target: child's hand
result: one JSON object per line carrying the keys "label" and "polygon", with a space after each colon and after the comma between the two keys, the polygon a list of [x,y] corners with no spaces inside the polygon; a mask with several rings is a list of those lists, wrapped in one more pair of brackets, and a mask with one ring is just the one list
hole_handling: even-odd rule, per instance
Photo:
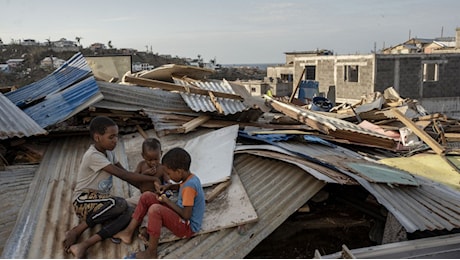
{"label": "child's hand", "polygon": [[157,172],[157,167],[155,166],[153,167],[151,167],[144,171],[143,174],[150,175],[155,175]]}
{"label": "child's hand", "polygon": [[154,184],[155,191],[160,195],[163,193],[162,190],[162,185],[159,185],[161,184],[155,181]]}
{"label": "child's hand", "polygon": [[161,194],[158,198],[158,199],[160,202],[164,202],[165,203],[169,201],[169,198],[165,195],[167,194]]}
{"label": "child's hand", "polygon": [[164,194],[163,193],[170,189],[170,185],[168,184],[164,184],[166,185],[161,185],[159,188],[160,194]]}

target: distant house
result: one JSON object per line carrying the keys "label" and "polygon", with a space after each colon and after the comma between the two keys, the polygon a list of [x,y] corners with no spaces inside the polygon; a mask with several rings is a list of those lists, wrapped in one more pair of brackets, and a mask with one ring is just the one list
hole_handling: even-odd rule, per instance
{"label": "distant house", "polygon": [[24,39],[21,43],[21,45],[28,46],[35,46],[40,44],[33,39]]}
{"label": "distant house", "polygon": [[433,53],[434,50],[453,49],[456,45],[456,37],[440,37],[431,39],[423,38],[412,38],[405,42],[392,47],[387,48],[381,51],[384,54],[401,54],[424,53]]}
{"label": "distant house", "polygon": [[66,62],[65,60],[54,57],[45,57],[40,63],[40,67],[45,68],[51,68],[56,69],[60,67]]}
{"label": "distant house", "polygon": [[151,70],[155,67],[154,66],[147,63],[135,62],[132,65],[132,71],[135,72],[146,70]]}
{"label": "distant house", "polygon": [[90,45],[89,48],[91,50],[94,52],[99,52],[99,51],[107,49],[108,48],[104,45],[106,44],[100,43],[94,43]]}
{"label": "distant house", "polygon": [[75,51],[75,52],[79,51],[79,48],[76,42],[68,40],[65,38],[61,38],[60,40],[52,42],[53,50],[57,52],[68,51]]}
{"label": "distant house", "polygon": [[10,68],[16,68],[23,64],[24,60],[25,59],[10,59],[6,61],[6,62]]}

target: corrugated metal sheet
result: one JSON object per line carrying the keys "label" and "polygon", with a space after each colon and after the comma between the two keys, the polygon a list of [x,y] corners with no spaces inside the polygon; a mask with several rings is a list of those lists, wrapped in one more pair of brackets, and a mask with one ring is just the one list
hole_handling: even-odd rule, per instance
{"label": "corrugated metal sheet", "polygon": [[47,134],[47,131],[38,125],[37,123],[2,94],[0,92],[0,139],[5,139],[15,137],[30,137],[28,136]]}
{"label": "corrugated metal sheet", "polygon": [[150,109],[158,111],[177,112],[191,112],[190,109],[181,97],[180,94],[162,90],[160,89],[153,89],[131,85],[118,84],[99,81],[97,82],[99,87],[104,96],[104,100],[93,105],[96,107],[121,110],[121,109],[131,111],[145,109]]}
{"label": "corrugated metal sheet", "polygon": [[362,127],[347,121],[321,114],[321,113],[299,107],[294,105],[281,102],[266,96],[266,98],[275,109],[300,122],[304,123],[321,132],[332,136],[336,138],[342,138],[349,141],[359,143],[362,145],[377,146],[394,149],[398,141],[394,139],[379,133]]}
{"label": "corrugated metal sheet", "polygon": [[[400,242],[381,245],[377,246],[354,249],[348,250],[356,259],[458,259],[460,252],[460,234],[454,234],[452,235],[446,235]],[[321,256],[321,258],[328,259],[343,259],[341,251],[330,255]]]}
{"label": "corrugated metal sheet", "polygon": [[[237,155],[234,161],[234,165],[259,217],[259,221],[239,228],[235,227],[197,236],[193,238],[162,244],[159,249],[159,256],[177,258],[242,258],[323,187],[325,183],[317,180],[299,168],[286,163],[275,160],[265,159],[250,155]],[[71,204],[71,190],[81,158],[89,143],[88,138],[76,137],[57,139],[50,144],[31,185],[16,226],[6,245],[2,257],[7,258],[69,258],[62,248],[62,242],[66,231],[77,223]],[[130,252],[141,250],[140,240],[136,240],[133,244],[129,246],[122,244],[116,245],[107,240],[97,244],[88,251],[90,258],[122,258]],[[126,197],[130,195],[129,186],[121,181],[114,183],[115,194]],[[117,156],[123,165],[127,165],[126,155],[124,155],[124,148],[121,144],[117,149]],[[86,232],[82,237],[88,239],[90,232]],[[279,193],[283,196],[272,196]]]}
{"label": "corrugated metal sheet", "polygon": [[366,188],[374,197],[392,213],[403,227],[410,233],[417,231],[434,230],[451,230],[455,228],[460,228],[460,193],[457,191],[445,185],[420,177],[414,176],[419,185],[418,187],[409,186],[393,187],[382,184],[373,184],[362,180],[358,180],[362,186]]}
{"label": "corrugated metal sheet", "polygon": [[[193,111],[212,112],[218,111],[211,100],[210,96],[206,96],[188,93],[181,93],[181,95],[184,100]],[[227,81],[194,81],[192,85],[186,81],[174,77],[174,82],[179,85],[185,86],[193,86],[208,90],[225,93],[235,94],[235,92]],[[244,110],[248,109],[242,101],[224,98],[217,98],[217,102],[219,103],[222,108],[224,115],[233,114],[244,111]]]}
{"label": "corrugated metal sheet", "polygon": [[24,112],[37,122],[42,127],[46,127],[63,121],[86,108],[92,104],[102,99],[103,97],[99,90],[98,86],[94,77],[91,76],[62,91],[48,95],[45,100],[28,108],[24,109]]}
{"label": "corrugated metal sheet", "polygon": [[[70,137],[66,138],[59,138],[50,143],[27,193],[14,229],[5,247],[1,258],[73,258],[64,252],[62,245],[65,236],[65,232],[78,223],[71,202],[71,196],[81,159],[89,144],[89,137]],[[97,244],[88,251],[91,258],[121,258],[131,251],[140,251],[141,245],[136,241],[129,246],[123,244],[115,245],[109,240]],[[126,183],[114,177],[114,195],[129,197],[131,193],[130,188]],[[128,164],[124,152],[123,142],[119,142],[115,152],[123,166]],[[98,229],[97,227],[90,232],[85,232],[80,239],[86,239]]]}
{"label": "corrugated metal sheet", "polygon": [[3,248],[14,227],[20,210],[24,202],[24,201],[38,165],[26,165],[22,166],[18,165],[19,166],[8,166],[4,169],[0,170],[0,199],[2,211],[0,215],[0,255],[3,251]]}
{"label": "corrugated metal sheet", "polygon": [[52,93],[57,92],[70,86],[90,74],[91,70],[86,61],[81,53],[77,53],[51,74],[44,78],[36,82],[22,87],[15,91],[7,93],[5,96],[9,98],[13,103],[20,107],[23,107],[32,102],[40,99]]}
{"label": "corrugated metal sheet", "polygon": [[210,258],[243,258],[249,253],[264,239],[269,235],[293,213],[324,187],[325,183],[317,180],[297,167],[280,161],[245,154],[235,156],[234,166],[239,175],[256,210],[259,217],[258,222],[249,224],[236,228],[231,228],[203,235],[187,240],[182,240],[175,243],[161,244],[159,256],[165,258]]}
{"label": "corrugated metal sheet", "polygon": [[[432,230],[451,230],[454,228],[460,228],[460,192],[445,185],[420,177],[411,175],[406,172],[393,168],[368,160],[356,153],[343,148],[332,148],[328,146],[313,144],[306,144],[295,142],[276,142],[276,146],[280,147],[303,157],[312,162],[318,163],[354,179],[371,193],[383,206],[395,216],[403,227],[410,233],[417,231]],[[360,173],[364,170],[354,171],[350,166],[351,162],[355,168],[367,169],[370,165],[384,169],[391,169],[399,174],[391,175],[387,174],[385,177],[386,182],[372,183],[376,180],[368,180],[368,175]],[[401,176],[406,176],[410,176],[410,181],[407,186],[401,185]]]}

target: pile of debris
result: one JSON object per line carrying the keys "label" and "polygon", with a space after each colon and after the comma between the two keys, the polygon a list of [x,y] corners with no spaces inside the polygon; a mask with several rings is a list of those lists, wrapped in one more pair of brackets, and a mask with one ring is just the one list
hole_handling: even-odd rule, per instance
{"label": "pile of debris", "polygon": [[[92,118],[99,115],[108,116],[116,121],[122,135],[116,150],[120,162],[128,169],[133,169],[140,159],[140,146],[144,138],[155,137],[161,141],[164,151],[176,146],[184,147],[192,156],[191,170],[201,178],[207,195],[207,208],[202,230],[192,239],[180,239],[164,230],[159,250],[160,257],[185,258],[243,258],[296,211],[315,206],[311,203],[319,193],[333,194],[344,186],[363,190],[366,195],[358,198],[351,193],[347,199],[375,217],[377,231],[373,238],[377,245],[410,240],[410,234],[429,231],[455,232],[460,226],[460,191],[459,158],[456,154],[456,143],[460,137],[458,121],[438,113],[430,114],[414,100],[401,98],[393,88],[364,97],[358,104],[339,104],[328,111],[316,111],[271,97],[254,97],[241,85],[225,80],[206,80],[212,70],[172,64],[135,74],[127,73],[119,80],[98,81],[82,54],[78,53],[61,67],[41,80],[0,96],[0,159],[1,189],[28,194],[20,198],[3,197],[3,208],[15,211],[4,221],[2,258],[66,258],[64,250],[60,250],[65,231],[76,223],[70,196],[81,156],[90,143],[86,127]],[[127,246],[104,241],[89,251],[91,258],[119,258],[145,247],[139,241]],[[115,194],[128,198],[139,191],[130,185],[114,179]],[[21,169],[18,164],[35,166],[26,170],[35,176],[23,185],[13,185]],[[437,169],[424,165],[435,160]],[[23,205],[14,209],[10,205]]]}

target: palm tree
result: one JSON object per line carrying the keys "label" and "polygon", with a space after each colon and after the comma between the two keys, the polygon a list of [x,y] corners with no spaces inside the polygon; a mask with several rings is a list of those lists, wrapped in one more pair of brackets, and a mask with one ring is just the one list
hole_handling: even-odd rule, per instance
{"label": "palm tree", "polygon": [[112,49],[113,47],[111,39],[110,41],[109,39],[108,44],[109,49]]}
{"label": "palm tree", "polygon": [[80,41],[82,41],[80,40],[84,38],[78,36],[74,38],[76,39],[75,40],[79,43],[77,44],[81,47]]}

